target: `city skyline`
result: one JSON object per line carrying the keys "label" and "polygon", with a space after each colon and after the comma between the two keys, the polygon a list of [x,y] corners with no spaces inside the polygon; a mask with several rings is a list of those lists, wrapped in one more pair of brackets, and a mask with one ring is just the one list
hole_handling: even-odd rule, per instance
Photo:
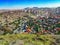
{"label": "city skyline", "polygon": [[60,7],[60,0],[0,0],[0,9],[22,9],[28,7]]}

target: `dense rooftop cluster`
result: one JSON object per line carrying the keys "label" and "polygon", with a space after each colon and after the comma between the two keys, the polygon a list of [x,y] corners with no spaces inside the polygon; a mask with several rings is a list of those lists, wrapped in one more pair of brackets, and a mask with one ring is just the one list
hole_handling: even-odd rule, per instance
{"label": "dense rooftop cluster", "polygon": [[12,34],[19,33],[30,33],[33,34],[31,33],[45,34],[60,34],[60,17],[59,10],[56,9],[60,9],[60,8],[53,9],[47,8],[41,8],[43,9],[39,8],[29,8],[31,9],[26,8],[22,10],[11,10],[5,11],[7,10],[3,11],[0,11],[0,34],[12,33],[10,34],[14,33]]}

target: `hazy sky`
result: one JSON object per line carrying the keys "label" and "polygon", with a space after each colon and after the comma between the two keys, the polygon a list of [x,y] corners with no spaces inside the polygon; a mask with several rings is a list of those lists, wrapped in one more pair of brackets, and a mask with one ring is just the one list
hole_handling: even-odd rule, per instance
{"label": "hazy sky", "polygon": [[0,9],[19,9],[29,7],[59,7],[60,5],[60,0],[0,0]]}

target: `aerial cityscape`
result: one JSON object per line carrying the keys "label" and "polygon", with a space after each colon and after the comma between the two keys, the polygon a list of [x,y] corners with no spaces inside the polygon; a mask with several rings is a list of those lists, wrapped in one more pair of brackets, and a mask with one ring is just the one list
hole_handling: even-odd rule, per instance
{"label": "aerial cityscape", "polygon": [[0,45],[60,45],[60,1],[58,0],[1,0],[0,3]]}

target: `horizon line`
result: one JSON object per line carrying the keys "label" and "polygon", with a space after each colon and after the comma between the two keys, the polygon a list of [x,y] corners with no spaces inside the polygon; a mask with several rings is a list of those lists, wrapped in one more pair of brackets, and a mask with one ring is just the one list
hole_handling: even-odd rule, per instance
{"label": "horizon line", "polygon": [[[34,8],[35,6],[32,7],[28,7],[20,8],[0,8],[0,10],[7,10],[5,9],[10,10],[14,10],[18,9],[16,10],[21,9],[30,8]],[[60,7],[60,6],[54,7],[38,7],[36,6],[38,8],[56,8]]]}

